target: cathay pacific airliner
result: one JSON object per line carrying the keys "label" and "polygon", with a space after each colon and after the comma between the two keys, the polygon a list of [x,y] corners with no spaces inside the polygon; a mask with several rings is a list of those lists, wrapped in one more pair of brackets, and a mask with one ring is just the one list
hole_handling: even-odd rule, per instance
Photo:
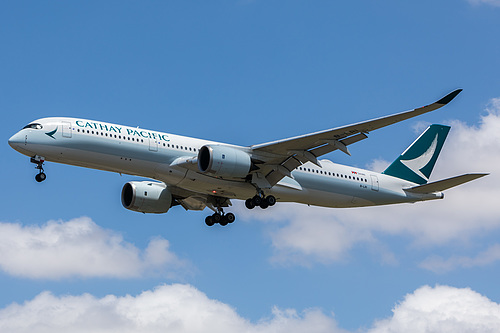
{"label": "cathay pacific airliner", "polygon": [[208,207],[214,213],[206,217],[205,223],[210,226],[217,224],[224,226],[235,221],[235,215],[224,210],[231,206],[231,200],[244,200],[248,209],[260,208],[265,209],[280,202],[293,202],[309,205],[338,208],[410,203],[444,198],[443,191],[484,176],[485,173],[471,173],[429,183],[429,178],[451,127],[435,124],[430,126],[382,173],[334,163],[318,157],[337,150],[350,155],[348,146],[367,138],[371,131],[441,108],[460,94],[461,88],[450,93],[436,102],[423,107],[370,120],[299,136],[246,147],[176,135],[163,132],[79,118],[57,117],[44,118],[32,121],[9,139],[10,146],[30,158],[38,171],[35,178],[38,183],[45,180],[44,162],[48,161],[142,177],[143,181],[128,181],[121,190],[121,202],[126,209],[144,213],[165,213],[174,206],[181,206],[187,210],[202,210]]}

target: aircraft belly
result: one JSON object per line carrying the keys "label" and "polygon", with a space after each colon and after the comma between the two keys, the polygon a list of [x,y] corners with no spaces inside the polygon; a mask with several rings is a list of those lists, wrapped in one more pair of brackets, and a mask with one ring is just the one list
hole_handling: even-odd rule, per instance
{"label": "aircraft belly", "polygon": [[199,193],[236,199],[240,199],[244,200],[253,196],[257,193],[255,187],[249,183],[242,180],[229,180],[208,176],[194,171],[188,170],[185,177],[175,186],[180,187]]}
{"label": "aircraft belly", "polygon": [[139,159],[132,156],[132,154],[123,154],[124,156],[119,155],[119,151],[114,152],[118,154],[111,154],[107,152],[102,152],[97,149],[87,150],[50,145],[32,145],[31,148],[39,155],[43,156],[48,161],[84,167],[120,173],[136,175],[153,178],[154,176],[154,170],[157,163]]}

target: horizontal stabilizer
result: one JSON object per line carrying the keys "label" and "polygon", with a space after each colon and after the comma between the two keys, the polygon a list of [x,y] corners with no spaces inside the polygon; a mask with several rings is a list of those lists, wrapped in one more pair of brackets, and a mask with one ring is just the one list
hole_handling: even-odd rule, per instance
{"label": "horizontal stabilizer", "polygon": [[466,174],[446,179],[413,187],[405,189],[405,191],[415,193],[423,193],[421,194],[429,193],[440,192],[448,189],[471,181],[482,177],[488,175],[484,173],[477,174]]}

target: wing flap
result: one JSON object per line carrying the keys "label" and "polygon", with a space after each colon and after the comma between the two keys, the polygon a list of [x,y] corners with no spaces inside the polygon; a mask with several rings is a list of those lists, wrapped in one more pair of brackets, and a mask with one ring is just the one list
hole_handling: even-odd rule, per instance
{"label": "wing flap", "polygon": [[474,180],[488,175],[489,174],[483,173],[478,173],[476,174],[466,174],[426,184],[405,189],[404,190],[408,192],[424,194],[444,191],[451,188]]}

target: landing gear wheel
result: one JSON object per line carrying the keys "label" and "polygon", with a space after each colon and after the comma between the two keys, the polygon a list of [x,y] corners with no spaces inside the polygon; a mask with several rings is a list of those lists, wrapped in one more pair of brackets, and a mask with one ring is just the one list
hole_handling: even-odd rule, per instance
{"label": "landing gear wheel", "polygon": [[269,207],[269,205],[267,201],[267,200],[264,199],[260,204],[260,207],[263,209],[265,209]]}
{"label": "landing gear wheel", "polygon": [[268,206],[274,206],[276,203],[276,198],[274,196],[270,195],[265,198],[266,203],[267,201]]}
{"label": "landing gear wheel", "polygon": [[214,213],[212,216],[213,222],[216,223],[220,223],[222,219],[222,215],[221,215],[218,213]]}
{"label": "landing gear wheel", "polygon": [[42,172],[38,174],[35,177],[35,179],[37,182],[41,182],[45,180],[46,178],[46,177],[45,173]]}
{"label": "landing gear wheel", "polygon": [[212,216],[208,216],[205,218],[205,222],[207,226],[212,226],[216,223],[213,221],[213,217]]}
{"label": "landing gear wheel", "polygon": [[225,215],[225,218],[228,223],[233,223],[235,220],[235,215],[233,213],[229,213]]}
{"label": "landing gear wheel", "polygon": [[251,209],[253,209],[255,206],[254,202],[253,204],[253,200],[254,199],[250,198],[246,200],[245,203],[246,208]]}
{"label": "landing gear wheel", "polygon": [[222,226],[226,226],[229,222],[227,218],[227,216],[222,216],[220,222],[218,223]]}
{"label": "landing gear wheel", "polygon": [[262,202],[262,198],[259,196],[257,195],[252,198],[252,202],[254,205],[255,206],[260,206]]}

